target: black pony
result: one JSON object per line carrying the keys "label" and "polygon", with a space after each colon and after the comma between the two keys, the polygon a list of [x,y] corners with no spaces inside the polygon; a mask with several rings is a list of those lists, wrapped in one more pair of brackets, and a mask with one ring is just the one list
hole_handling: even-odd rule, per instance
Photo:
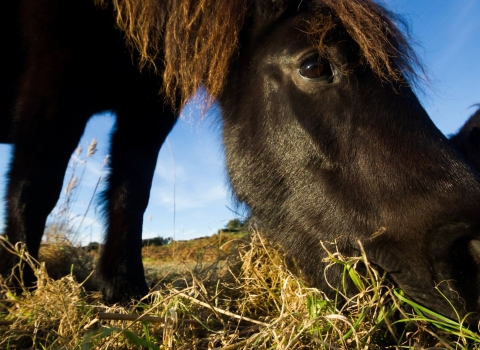
{"label": "black pony", "polygon": [[[108,302],[123,301],[148,293],[141,260],[142,217],[148,200],[157,155],[185,100],[202,85],[221,105],[228,174],[239,201],[245,202],[266,229],[267,238],[283,246],[312,285],[325,287],[322,244],[334,243],[344,255],[360,255],[359,241],[371,261],[384,270],[414,299],[447,316],[456,317],[452,307],[435,288],[442,292],[461,314],[480,311],[480,176],[457,150],[475,146],[476,137],[460,139],[455,145],[443,136],[430,120],[411,90],[419,64],[394,15],[370,0],[95,0],[15,0],[5,3],[0,34],[2,42],[0,139],[16,145],[8,177],[6,237],[13,243],[24,241],[31,255],[37,256],[46,218],[59,197],[65,169],[91,115],[103,111],[114,111],[117,118],[112,138],[110,172],[104,198],[107,225],[104,250],[96,268],[96,280]],[[0,256],[1,273],[7,275],[16,261],[2,249]],[[340,285],[339,270],[326,273],[331,284]]]}

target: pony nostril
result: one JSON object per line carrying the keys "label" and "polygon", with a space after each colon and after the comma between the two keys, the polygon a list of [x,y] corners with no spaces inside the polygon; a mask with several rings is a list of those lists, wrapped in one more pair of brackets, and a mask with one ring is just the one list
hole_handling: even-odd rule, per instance
{"label": "pony nostril", "polygon": [[468,247],[471,255],[474,260],[477,264],[480,264],[480,240],[472,240],[468,243]]}

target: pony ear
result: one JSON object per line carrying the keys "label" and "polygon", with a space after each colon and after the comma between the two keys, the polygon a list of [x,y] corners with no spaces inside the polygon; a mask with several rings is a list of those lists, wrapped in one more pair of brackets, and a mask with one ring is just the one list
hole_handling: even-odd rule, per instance
{"label": "pony ear", "polygon": [[452,136],[451,140],[453,144],[457,149],[476,170],[480,173],[480,108],[469,119],[460,130],[457,134]]}
{"label": "pony ear", "polygon": [[475,126],[475,127],[472,128],[468,137],[469,141],[470,142],[480,148],[480,128]]}

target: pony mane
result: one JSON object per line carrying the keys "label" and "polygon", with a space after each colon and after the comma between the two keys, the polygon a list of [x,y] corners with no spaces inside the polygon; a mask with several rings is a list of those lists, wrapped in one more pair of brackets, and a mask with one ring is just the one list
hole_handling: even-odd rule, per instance
{"label": "pony mane", "polygon": [[303,30],[310,35],[321,52],[325,47],[325,39],[329,31],[340,24],[358,45],[362,56],[374,73],[385,81],[415,83],[418,77],[416,71],[419,67],[423,73],[422,66],[414,51],[407,41],[408,28],[404,22],[383,7],[370,0],[188,0],[95,0],[97,5],[105,7],[112,3],[115,13],[117,26],[124,32],[127,45],[138,54],[138,64],[141,69],[152,69],[163,78],[163,94],[167,102],[179,107],[203,85],[210,95],[214,98],[222,91],[228,71],[230,61],[238,49],[238,39],[245,22],[246,16],[254,15],[254,7],[274,9],[292,7],[298,9],[306,7],[312,14],[304,23]]}
{"label": "pony mane", "polygon": [[117,26],[124,32],[127,45],[138,54],[138,64],[141,69],[152,69],[163,78],[163,94],[167,102],[175,106],[181,106],[203,85],[211,96],[216,97],[223,88],[231,58],[237,50],[239,33],[243,26],[248,0],[95,0],[97,5],[105,7],[112,3],[115,11]]}

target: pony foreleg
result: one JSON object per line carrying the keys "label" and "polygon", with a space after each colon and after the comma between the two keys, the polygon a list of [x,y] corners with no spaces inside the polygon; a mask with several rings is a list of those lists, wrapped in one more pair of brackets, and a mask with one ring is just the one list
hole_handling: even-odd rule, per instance
{"label": "pony foreleg", "polygon": [[[8,179],[5,237],[12,245],[21,242],[25,243],[28,252],[34,259],[38,258],[38,252],[47,217],[56,204],[60,194],[66,167],[71,155],[78,143],[89,115],[75,110],[64,110],[59,106],[54,106],[46,100],[39,104],[28,102],[35,101],[34,97],[27,93],[21,100],[20,107],[16,121],[18,125],[14,140],[15,144]],[[11,269],[20,260],[0,246],[0,273],[4,276],[9,276]],[[18,279],[23,275],[23,283],[27,286],[33,285],[35,278],[32,270],[28,267],[22,273],[15,274]],[[57,112],[51,115],[52,110]]]}
{"label": "pony foreleg", "polygon": [[108,181],[108,187],[103,195],[106,203],[105,210],[107,226],[105,242],[101,255],[96,267],[95,280],[102,291],[106,302],[128,302],[133,298],[139,298],[148,293],[141,256],[143,215],[148,203],[151,185],[159,150],[175,121],[175,117],[172,111],[163,112],[156,106],[148,111],[137,107],[147,105],[143,102],[136,105],[135,110],[117,111],[117,122],[112,141],[110,166],[111,172]]}

